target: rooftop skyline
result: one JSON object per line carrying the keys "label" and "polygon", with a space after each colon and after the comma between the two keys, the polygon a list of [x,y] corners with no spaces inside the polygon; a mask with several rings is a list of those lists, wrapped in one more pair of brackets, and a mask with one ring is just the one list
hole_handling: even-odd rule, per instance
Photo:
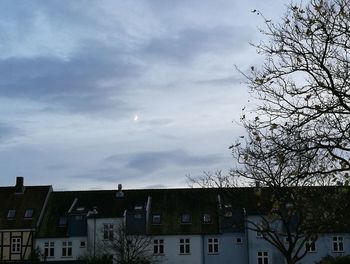
{"label": "rooftop skyline", "polygon": [[0,185],[13,185],[16,176],[24,176],[26,185],[52,184],[56,190],[97,189],[115,189],[120,182],[126,188],[186,187],[186,175],[201,175],[203,171],[228,170],[232,165],[232,157],[228,148],[238,135],[244,133],[239,125],[240,110],[249,103],[248,90],[241,75],[235,70],[234,64],[246,71],[251,65],[259,65],[259,58],[248,42],[258,42],[262,37],[257,27],[263,27],[263,19],[251,11],[255,9],[262,11],[267,18],[277,21],[282,16],[289,1],[251,0],[242,2],[225,0],[209,1],[188,0],[184,1],[153,0],[143,1],[54,1],[27,1],[9,0],[0,2],[0,31],[2,38],[0,49],[0,107],[1,111],[0,128],[0,161],[2,172]]}

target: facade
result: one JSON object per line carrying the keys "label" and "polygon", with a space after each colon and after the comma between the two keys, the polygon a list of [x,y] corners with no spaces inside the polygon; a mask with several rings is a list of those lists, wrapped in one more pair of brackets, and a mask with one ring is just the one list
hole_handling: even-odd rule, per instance
{"label": "facade", "polygon": [[24,186],[24,179],[21,177],[17,177],[16,182],[16,186],[12,187],[0,187],[0,261],[16,261],[27,260],[30,258],[34,245],[34,238],[41,221],[48,198],[52,190],[51,186]]}
{"label": "facade", "polygon": [[[0,187],[0,199],[7,202],[0,204],[2,216],[0,222],[0,261],[27,260],[33,250],[37,249],[42,261],[76,261],[86,256],[97,256],[106,255],[115,259],[119,256],[115,246],[120,236],[125,236],[131,245],[131,238],[140,238],[141,242],[146,243],[143,253],[158,263],[210,264],[219,263],[277,264],[284,263],[283,256],[249,225],[260,220],[255,207],[255,188],[205,189],[168,189],[122,190],[120,185],[117,190],[55,192],[48,186],[23,186],[23,179],[19,178],[15,187]],[[306,255],[298,264],[314,263],[327,255],[337,256],[350,254],[350,231],[338,230],[320,234],[316,242],[308,244]],[[26,219],[30,216],[28,209],[32,209],[31,219]]]}

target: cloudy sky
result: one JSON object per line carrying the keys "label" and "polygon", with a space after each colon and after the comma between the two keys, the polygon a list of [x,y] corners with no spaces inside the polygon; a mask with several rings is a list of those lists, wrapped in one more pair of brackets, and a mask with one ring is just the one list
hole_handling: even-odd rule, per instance
{"label": "cloudy sky", "polygon": [[109,0],[53,0],[42,1],[1,0],[0,5],[0,158],[1,169],[0,185],[14,185],[16,175],[24,176],[26,184],[52,184],[56,190],[115,188],[121,182],[125,188],[186,187],[186,175],[201,175],[203,171],[227,170],[233,163],[228,147],[242,131],[238,123],[242,107],[246,105],[249,98],[244,81],[234,68],[235,64],[244,70],[260,62],[254,50],[248,43],[258,41],[262,37],[258,29],[263,20],[251,11],[255,9],[262,10],[265,16],[277,20],[284,12],[287,1],[267,0],[248,0],[244,1],[224,0]]}

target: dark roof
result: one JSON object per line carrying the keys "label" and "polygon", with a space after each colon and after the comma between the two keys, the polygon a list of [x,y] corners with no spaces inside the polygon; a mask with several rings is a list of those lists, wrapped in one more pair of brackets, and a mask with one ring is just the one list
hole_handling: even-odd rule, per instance
{"label": "dark roof", "polygon": [[[261,196],[257,195],[257,189],[253,187],[245,187],[243,188],[211,188],[157,189],[123,190],[124,197],[117,197],[117,190],[85,191],[52,192],[43,219],[42,224],[36,236],[41,237],[67,237],[70,229],[66,226],[58,226],[60,217],[65,217],[79,214],[85,216],[95,207],[98,213],[95,218],[122,218],[127,210],[127,227],[134,228],[136,232],[146,232],[151,235],[202,234],[213,234],[223,232],[244,232],[244,215],[255,215],[259,212],[271,212],[271,193],[269,188],[261,188]],[[336,189],[333,187],[313,187],[312,190],[317,190],[314,200],[324,193]],[[181,214],[190,214],[191,223],[181,223]],[[157,215],[161,218],[160,223],[152,223],[152,215]],[[210,223],[203,223],[203,214],[210,214]],[[137,223],[149,223],[144,229],[137,229]],[[146,205],[150,197],[149,215],[146,214]],[[225,215],[226,208],[231,208],[232,214]],[[142,221],[137,219],[136,215],[143,217]],[[350,197],[349,191],[346,196]]]}
{"label": "dark roof", "polygon": [[65,225],[59,226],[60,217],[66,217],[70,215],[82,214],[85,215],[95,207],[98,213],[95,217],[98,218],[112,218],[123,217],[125,210],[127,209],[131,210],[135,204],[140,204],[145,205],[147,198],[143,192],[135,191],[127,191],[127,195],[123,197],[116,197],[117,190],[103,190],[99,191],[74,191],[52,192],[43,219],[42,224],[37,235],[39,237],[64,237],[68,235],[68,227]]}
{"label": "dark roof", "polygon": [[[46,199],[51,189],[51,186],[26,186],[23,193],[15,193],[15,187],[0,187],[0,229],[29,229],[36,228],[42,210]],[[24,217],[26,209],[33,209],[33,214],[32,218],[25,219]],[[8,219],[7,216],[9,209],[15,210],[15,217],[12,219]]]}
{"label": "dark roof", "polygon": [[[190,234],[213,233],[218,233],[218,217],[217,189],[190,189],[171,189],[149,190],[148,192],[152,199],[151,202],[149,233],[154,235],[161,234]],[[152,214],[160,214],[161,218],[161,224],[152,224]],[[190,223],[181,223],[181,214],[190,214]],[[203,223],[203,214],[210,214],[210,223]]]}

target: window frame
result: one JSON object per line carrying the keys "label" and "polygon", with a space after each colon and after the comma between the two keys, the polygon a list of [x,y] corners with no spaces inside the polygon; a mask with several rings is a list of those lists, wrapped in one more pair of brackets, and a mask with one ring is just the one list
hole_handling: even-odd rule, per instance
{"label": "window frame", "polygon": [[153,225],[157,225],[161,224],[161,215],[159,214],[153,214],[152,217],[152,223]]}
{"label": "window frame", "polygon": [[340,253],[344,252],[344,240],[343,236],[337,235],[332,237],[332,252],[336,253]]}
{"label": "window frame", "polygon": [[208,254],[213,255],[219,254],[219,239],[214,237],[210,238],[208,238],[207,241],[207,246]]}
{"label": "window frame", "polygon": [[269,264],[269,255],[268,253],[270,252],[266,251],[257,251],[257,264]]}
{"label": "window frame", "polygon": [[309,253],[313,253],[317,252],[316,245],[316,241],[312,240],[309,240],[305,242],[305,250]]}
{"label": "window frame", "polygon": [[113,240],[114,238],[114,224],[110,223],[107,223],[103,224],[103,239],[106,240]]}
{"label": "window frame", "polygon": [[207,213],[203,213],[202,216],[202,223],[205,224],[210,224],[212,221],[211,214]]}
{"label": "window frame", "polygon": [[73,252],[72,241],[62,241],[62,249],[61,256],[65,258],[71,258],[73,254]]}
{"label": "window frame", "polygon": [[[239,236],[240,237],[235,237],[235,242],[236,244],[241,245],[243,244],[243,237]],[[239,238],[240,241],[238,241]]]}
{"label": "window frame", "polygon": [[153,242],[153,255],[164,255],[164,239],[154,239]]}
{"label": "window frame", "polygon": [[192,221],[191,216],[191,214],[189,213],[183,213],[182,212],[181,217],[180,221],[181,219],[181,224],[191,224],[191,219]]}
{"label": "window frame", "polygon": [[179,241],[179,247],[180,245],[179,249],[180,255],[190,255],[191,253],[191,242],[190,238],[180,238]]}
{"label": "window frame", "polygon": [[26,219],[32,219],[34,214],[34,209],[30,208],[28,208],[27,210],[26,208],[23,218]]}
{"label": "window frame", "polygon": [[8,220],[12,220],[16,218],[16,209],[8,209],[6,217]]}
{"label": "window frame", "polygon": [[22,241],[21,237],[15,236],[11,238],[11,254],[20,254],[21,252],[22,245]]}
{"label": "window frame", "polygon": [[55,254],[55,242],[51,241],[48,241],[44,242],[44,257],[47,258],[54,258]]}

